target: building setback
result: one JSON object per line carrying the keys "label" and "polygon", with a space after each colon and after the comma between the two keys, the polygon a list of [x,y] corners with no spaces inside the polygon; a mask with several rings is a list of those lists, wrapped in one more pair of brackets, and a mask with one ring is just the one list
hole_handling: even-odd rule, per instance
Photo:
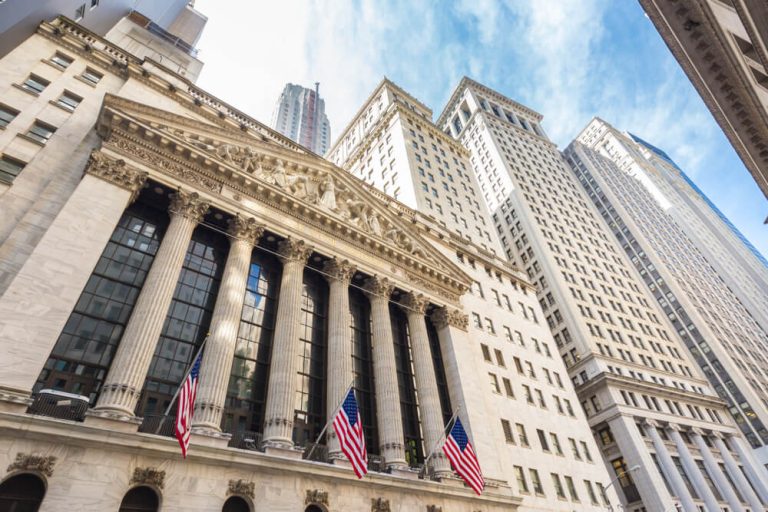
{"label": "building setback", "polygon": [[319,83],[314,90],[293,84],[286,84],[278,100],[273,113],[271,127],[291,139],[319,155],[324,155],[330,143],[331,132],[328,119],[325,113],[325,102],[319,95]]}
{"label": "building setback", "polygon": [[[576,179],[560,153],[540,127],[541,115],[474,81],[464,77],[452,95],[437,124],[465,146],[508,257],[527,272],[530,280],[537,286],[539,300],[606,463],[612,468],[626,510],[665,511],[678,504],[687,512],[718,510],[724,506],[740,511],[745,504],[760,511],[768,501],[764,476],[748,445],[734,425],[722,400],[718,398],[687,353],[684,345]],[[733,451],[738,451],[745,474],[732,461]]]}

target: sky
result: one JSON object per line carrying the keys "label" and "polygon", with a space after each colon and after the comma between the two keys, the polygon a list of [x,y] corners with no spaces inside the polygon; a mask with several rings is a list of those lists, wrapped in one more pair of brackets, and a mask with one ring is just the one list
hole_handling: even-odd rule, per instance
{"label": "sky", "polygon": [[543,129],[562,150],[595,115],[622,130],[630,131],[667,152],[671,157],[763,255],[768,256],[768,228],[762,224],[768,214],[768,203],[697,93],[636,0],[453,0],[282,0],[278,2],[197,0],[195,7],[209,18],[198,46],[205,65],[197,85],[268,125],[276,102],[286,82],[312,87],[319,81],[334,139],[343,129],[385,75],[433,110],[436,119],[462,76],[468,76],[543,114]]}

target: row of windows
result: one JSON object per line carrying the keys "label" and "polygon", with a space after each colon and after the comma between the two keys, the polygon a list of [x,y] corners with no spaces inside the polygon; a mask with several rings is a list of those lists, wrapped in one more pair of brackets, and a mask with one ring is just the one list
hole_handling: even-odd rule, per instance
{"label": "row of windows", "polygon": [[[518,488],[521,494],[534,494],[540,497],[546,497],[546,493],[540,476],[538,470],[529,467],[527,474],[523,467],[515,465],[513,467]],[[578,493],[573,477],[568,475],[562,475],[555,473],[550,473],[551,484],[555,495],[558,499],[571,501],[577,503],[581,503],[581,499]],[[583,482],[589,501],[593,505],[599,505],[597,493],[599,493],[602,500],[602,504],[606,507],[610,505],[605,492],[605,488],[598,482],[594,483],[584,478]],[[566,488],[568,493],[566,496]]]}

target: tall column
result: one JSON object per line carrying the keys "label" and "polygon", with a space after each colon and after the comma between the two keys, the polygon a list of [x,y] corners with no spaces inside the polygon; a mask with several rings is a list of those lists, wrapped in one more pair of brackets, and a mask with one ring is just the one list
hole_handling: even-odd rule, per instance
{"label": "tall column", "polygon": [[[329,421],[344,397],[345,392],[352,382],[353,378],[352,339],[351,321],[349,301],[349,285],[356,269],[346,260],[341,260],[334,258],[324,264],[324,269],[329,286],[328,331],[328,348],[327,359],[329,363],[327,371],[327,416]],[[338,439],[333,428],[328,428],[328,448],[330,460],[343,458]]]}
{"label": "tall column", "polygon": [[750,448],[745,444],[745,440],[739,435],[734,435],[728,438],[738,454],[749,479],[752,483],[759,497],[766,507],[768,507],[768,475],[766,469],[762,467],[755,461]]}
{"label": "tall column", "polygon": [[220,425],[230,377],[248,278],[253,247],[264,231],[264,226],[256,224],[255,219],[237,216],[230,219],[228,233],[231,237],[230,249],[218,293],[211,321],[210,333],[204,350],[200,374],[201,375],[193,420],[193,428],[205,432],[221,432]]}
{"label": "tall column", "polygon": [[652,441],[655,449],[658,460],[667,479],[683,505],[684,512],[698,512],[698,508],[695,504],[693,498],[686,485],[658,431],[656,422],[652,420],[646,420],[645,429]]}
{"label": "tall column", "polygon": [[756,511],[762,511],[766,508],[764,506],[736,462],[725,443],[721,434],[716,432],[712,436],[715,444],[721,454],[727,470],[731,477],[731,479],[738,487],[740,493],[747,501],[753,512]]}
{"label": "tall column", "polygon": [[278,253],[283,263],[281,284],[280,288],[270,369],[264,431],[264,443],[268,448],[289,449],[293,448],[292,433],[295,413],[296,376],[298,361],[303,275],[304,266],[313,249],[301,240],[289,238],[279,243]]}
{"label": "tall column", "polygon": [[[637,427],[634,418],[620,415],[608,421],[613,436],[628,469],[638,465],[639,469],[631,473],[631,477],[635,484],[645,507],[649,511],[664,511],[671,510],[675,503],[664,481],[655,464],[647,447],[646,442]],[[623,500],[625,506],[627,500]]]}
{"label": "tall column", "polygon": [[94,412],[132,417],[160,334],[173,296],[184,259],[194,229],[208,210],[209,205],[201,200],[197,193],[180,190],[172,195],[169,209],[171,220],[135,305],[100,395]]}
{"label": "tall column", "polygon": [[432,355],[424,316],[429,300],[421,294],[408,293],[401,301],[406,311],[409,329],[417,392],[419,399],[420,416],[425,448],[427,450],[437,449],[429,461],[437,476],[444,476],[451,473],[449,462],[437,445],[443,434],[444,428],[442,411]]}
{"label": "tall column", "polygon": [[693,481],[693,485],[698,492],[705,503],[707,510],[719,511],[721,508],[719,503],[712,490],[694,460],[688,448],[681,435],[677,425],[669,425],[669,432],[676,447],[684,468],[686,472]]}
{"label": "tall column", "polygon": [[371,305],[372,331],[372,343],[374,363],[374,376],[375,380],[380,453],[388,466],[398,469],[406,466],[404,446],[404,437],[395,353],[389,308],[389,299],[394,287],[386,278],[374,277],[367,280],[365,286]]}
{"label": "tall column", "polygon": [[701,453],[705,467],[715,482],[722,495],[724,496],[732,512],[743,512],[744,508],[739,498],[718,465],[705,441],[703,437],[705,435],[703,431],[697,428],[692,428],[689,433],[697,447]]}

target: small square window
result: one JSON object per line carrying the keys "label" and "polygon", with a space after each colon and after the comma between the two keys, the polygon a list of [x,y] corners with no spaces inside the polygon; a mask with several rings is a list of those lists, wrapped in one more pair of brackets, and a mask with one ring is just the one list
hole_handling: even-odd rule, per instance
{"label": "small square window", "polygon": [[82,98],[70,92],[65,90],[59,98],[57,99],[56,104],[61,107],[65,109],[70,111],[74,111],[77,107],[83,100]]}
{"label": "small square window", "polygon": [[6,155],[2,155],[0,159],[0,181],[10,183],[16,178],[26,164],[20,161]]}
{"label": "small square window", "polygon": [[75,21],[79,21],[84,17],[85,13],[86,6],[87,5],[83,4],[75,10]]}
{"label": "small square window", "polygon": [[16,117],[20,112],[5,105],[0,104],[0,128],[6,127]]}
{"label": "small square window", "polygon": [[91,68],[86,68],[84,72],[82,73],[81,77],[88,82],[95,85],[103,78],[103,74],[96,71]]}
{"label": "small square window", "polygon": [[60,52],[56,52],[50,59],[50,63],[51,62],[62,68],[66,68],[71,65],[74,59]]}
{"label": "small square window", "polygon": [[36,121],[33,125],[29,130],[26,135],[30,138],[35,140],[43,144],[47,143],[56,130],[56,128],[40,121]]}
{"label": "small square window", "polygon": [[91,0],[90,5],[90,9],[94,9],[94,8],[98,7],[99,3],[99,0]]}
{"label": "small square window", "polygon": [[42,92],[50,83],[50,82],[34,74],[30,74],[26,81],[20,86],[26,90],[38,94]]}

